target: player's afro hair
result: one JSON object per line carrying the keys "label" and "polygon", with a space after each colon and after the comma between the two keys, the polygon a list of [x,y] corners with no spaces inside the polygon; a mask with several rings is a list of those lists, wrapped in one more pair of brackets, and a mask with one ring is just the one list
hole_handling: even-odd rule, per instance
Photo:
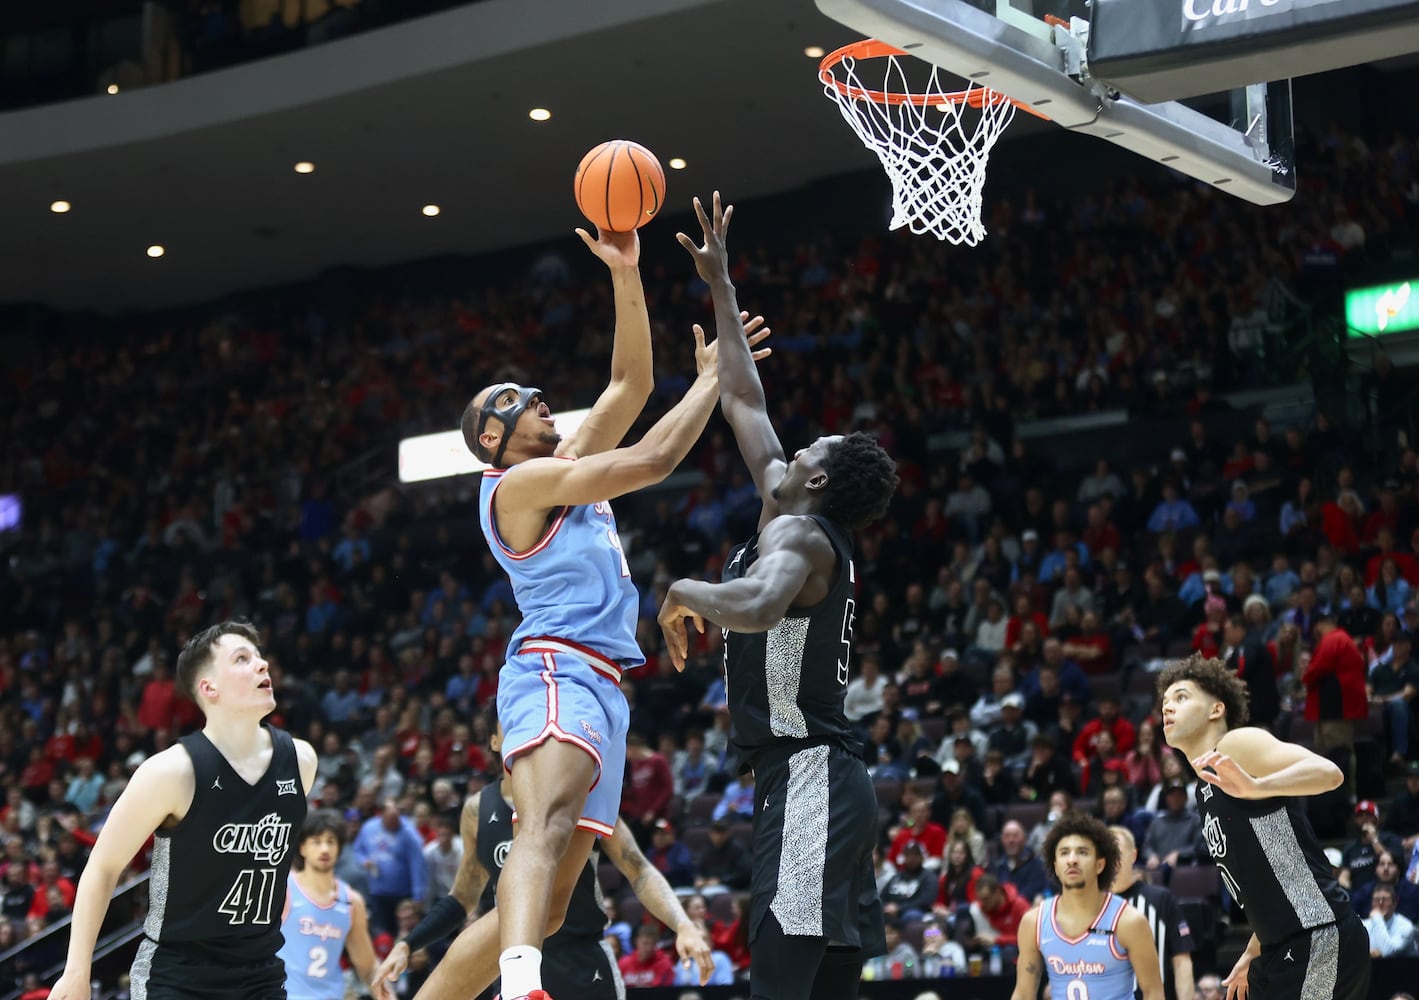
{"label": "player's afro hair", "polygon": [[824,468],[828,481],[821,494],[821,514],[849,530],[858,530],[883,517],[886,513],[898,483],[895,463],[875,439],[864,433],[857,432],[847,435],[828,449]]}
{"label": "player's afro hair", "polygon": [[1249,693],[1244,681],[1221,660],[1195,654],[1168,666],[1158,676],[1157,691],[1160,696],[1172,685],[1181,681],[1190,681],[1209,696],[1223,703],[1227,728],[1231,730],[1244,725],[1249,718]]}

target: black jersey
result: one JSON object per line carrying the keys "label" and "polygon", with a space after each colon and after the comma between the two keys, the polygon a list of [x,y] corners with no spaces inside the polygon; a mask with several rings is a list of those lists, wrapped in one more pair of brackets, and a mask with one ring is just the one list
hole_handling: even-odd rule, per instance
{"label": "black jersey", "polygon": [[[477,840],[477,860],[488,873],[489,878],[480,901],[480,908],[485,912],[495,905],[497,884],[513,838],[512,808],[503,796],[501,779],[483,787],[480,795]],[[600,851],[593,849],[591,856],[572,892],[566,916],[561,927],[547,942],[548,947],[569,939],[600,941],[608,924],[597,875]]]}
{"label": "black jersey", "polygon": [[[826,517],[810,515],[831,541],[836,556],[837,574],[826,596],[811,608],[790,607],[784,618],[766,632],[747,634],[725,631],[725,671],[733,741],[742,759],[751,764],[755,757],[767,750],[805,740],[848,743],[852,731],[844,712],[855,602],[853,597],[855,580],[850,539]],[[758,534],[732,552],[722,576],[725,582],[743,577],[757,558]]]}
{"label": "black jersey", "polygon": [[1195,794],[1207,848],[1231,894],[1245,910],[1250,927],[1263,945],[1273,945],[1302,931],[1339,921],[1350,913],[1349,896],[1332,875],[1330,864],[1304,813],[1303,800],[1293,797],[1247,800],[1234,798],[1215,786],[1199,780]]}
{"label": "black jersey", "polygon": [[195,784],[192,803],[181,822],[155,832],[151,871],[149,910],[143,932],[162,948],[172,946],[212,963],[228,966],[249,966],[275,958],[283,942],[280,926],[296,835],[306,817],[307,805],[294,743],[287,732],[268,725],[273,751],[266,771],[254,785],[245,781],[202,731],[190,734],[179,741],[192,760]]}

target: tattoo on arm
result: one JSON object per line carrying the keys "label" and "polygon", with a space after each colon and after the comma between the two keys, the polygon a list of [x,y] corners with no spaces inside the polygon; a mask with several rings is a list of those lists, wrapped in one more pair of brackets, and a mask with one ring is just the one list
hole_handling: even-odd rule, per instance
{"label": "tattoo on arm", "polygon": [[1025,972],[1031,975],[1036,975],[1036,976],[1042,972],[1042,968],[1037,961],[1031,959],[1025,967]]}

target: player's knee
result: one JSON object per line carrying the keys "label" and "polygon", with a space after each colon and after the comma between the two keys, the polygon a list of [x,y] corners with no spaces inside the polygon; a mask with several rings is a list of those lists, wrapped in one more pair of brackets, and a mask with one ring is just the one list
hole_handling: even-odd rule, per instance
{"label": "player's knee", "polygon": [[515,843],[525,840],[528,845],[525,849],[555,865],[569,845],[579,817],[580,809],[554,807],[535,816],[519,816],[519,827]]}

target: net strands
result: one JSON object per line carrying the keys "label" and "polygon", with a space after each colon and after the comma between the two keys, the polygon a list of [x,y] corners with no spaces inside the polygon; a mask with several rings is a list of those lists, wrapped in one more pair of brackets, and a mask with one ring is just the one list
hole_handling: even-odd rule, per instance
{"label": "net strands", "polygon": [[[892,231],[907,225],[914,234],[930,233],[953,244],[977,245],[987,233],[982,219],[983,192],[989,153],[1015,115],[1016,105],[1003,94],[971,84],[965,92],[954,92],[942,84],[941,71],[934,67],[924,86],[909,83],[902,59],[893,54],[856,56],[836,53],[826,59],[819,73],[826,92],[867,148],[877,155],[891,182],[893,197]],[[882,67],[880,86],[871,86],[860,77],[858,67],[864,63]]]}

